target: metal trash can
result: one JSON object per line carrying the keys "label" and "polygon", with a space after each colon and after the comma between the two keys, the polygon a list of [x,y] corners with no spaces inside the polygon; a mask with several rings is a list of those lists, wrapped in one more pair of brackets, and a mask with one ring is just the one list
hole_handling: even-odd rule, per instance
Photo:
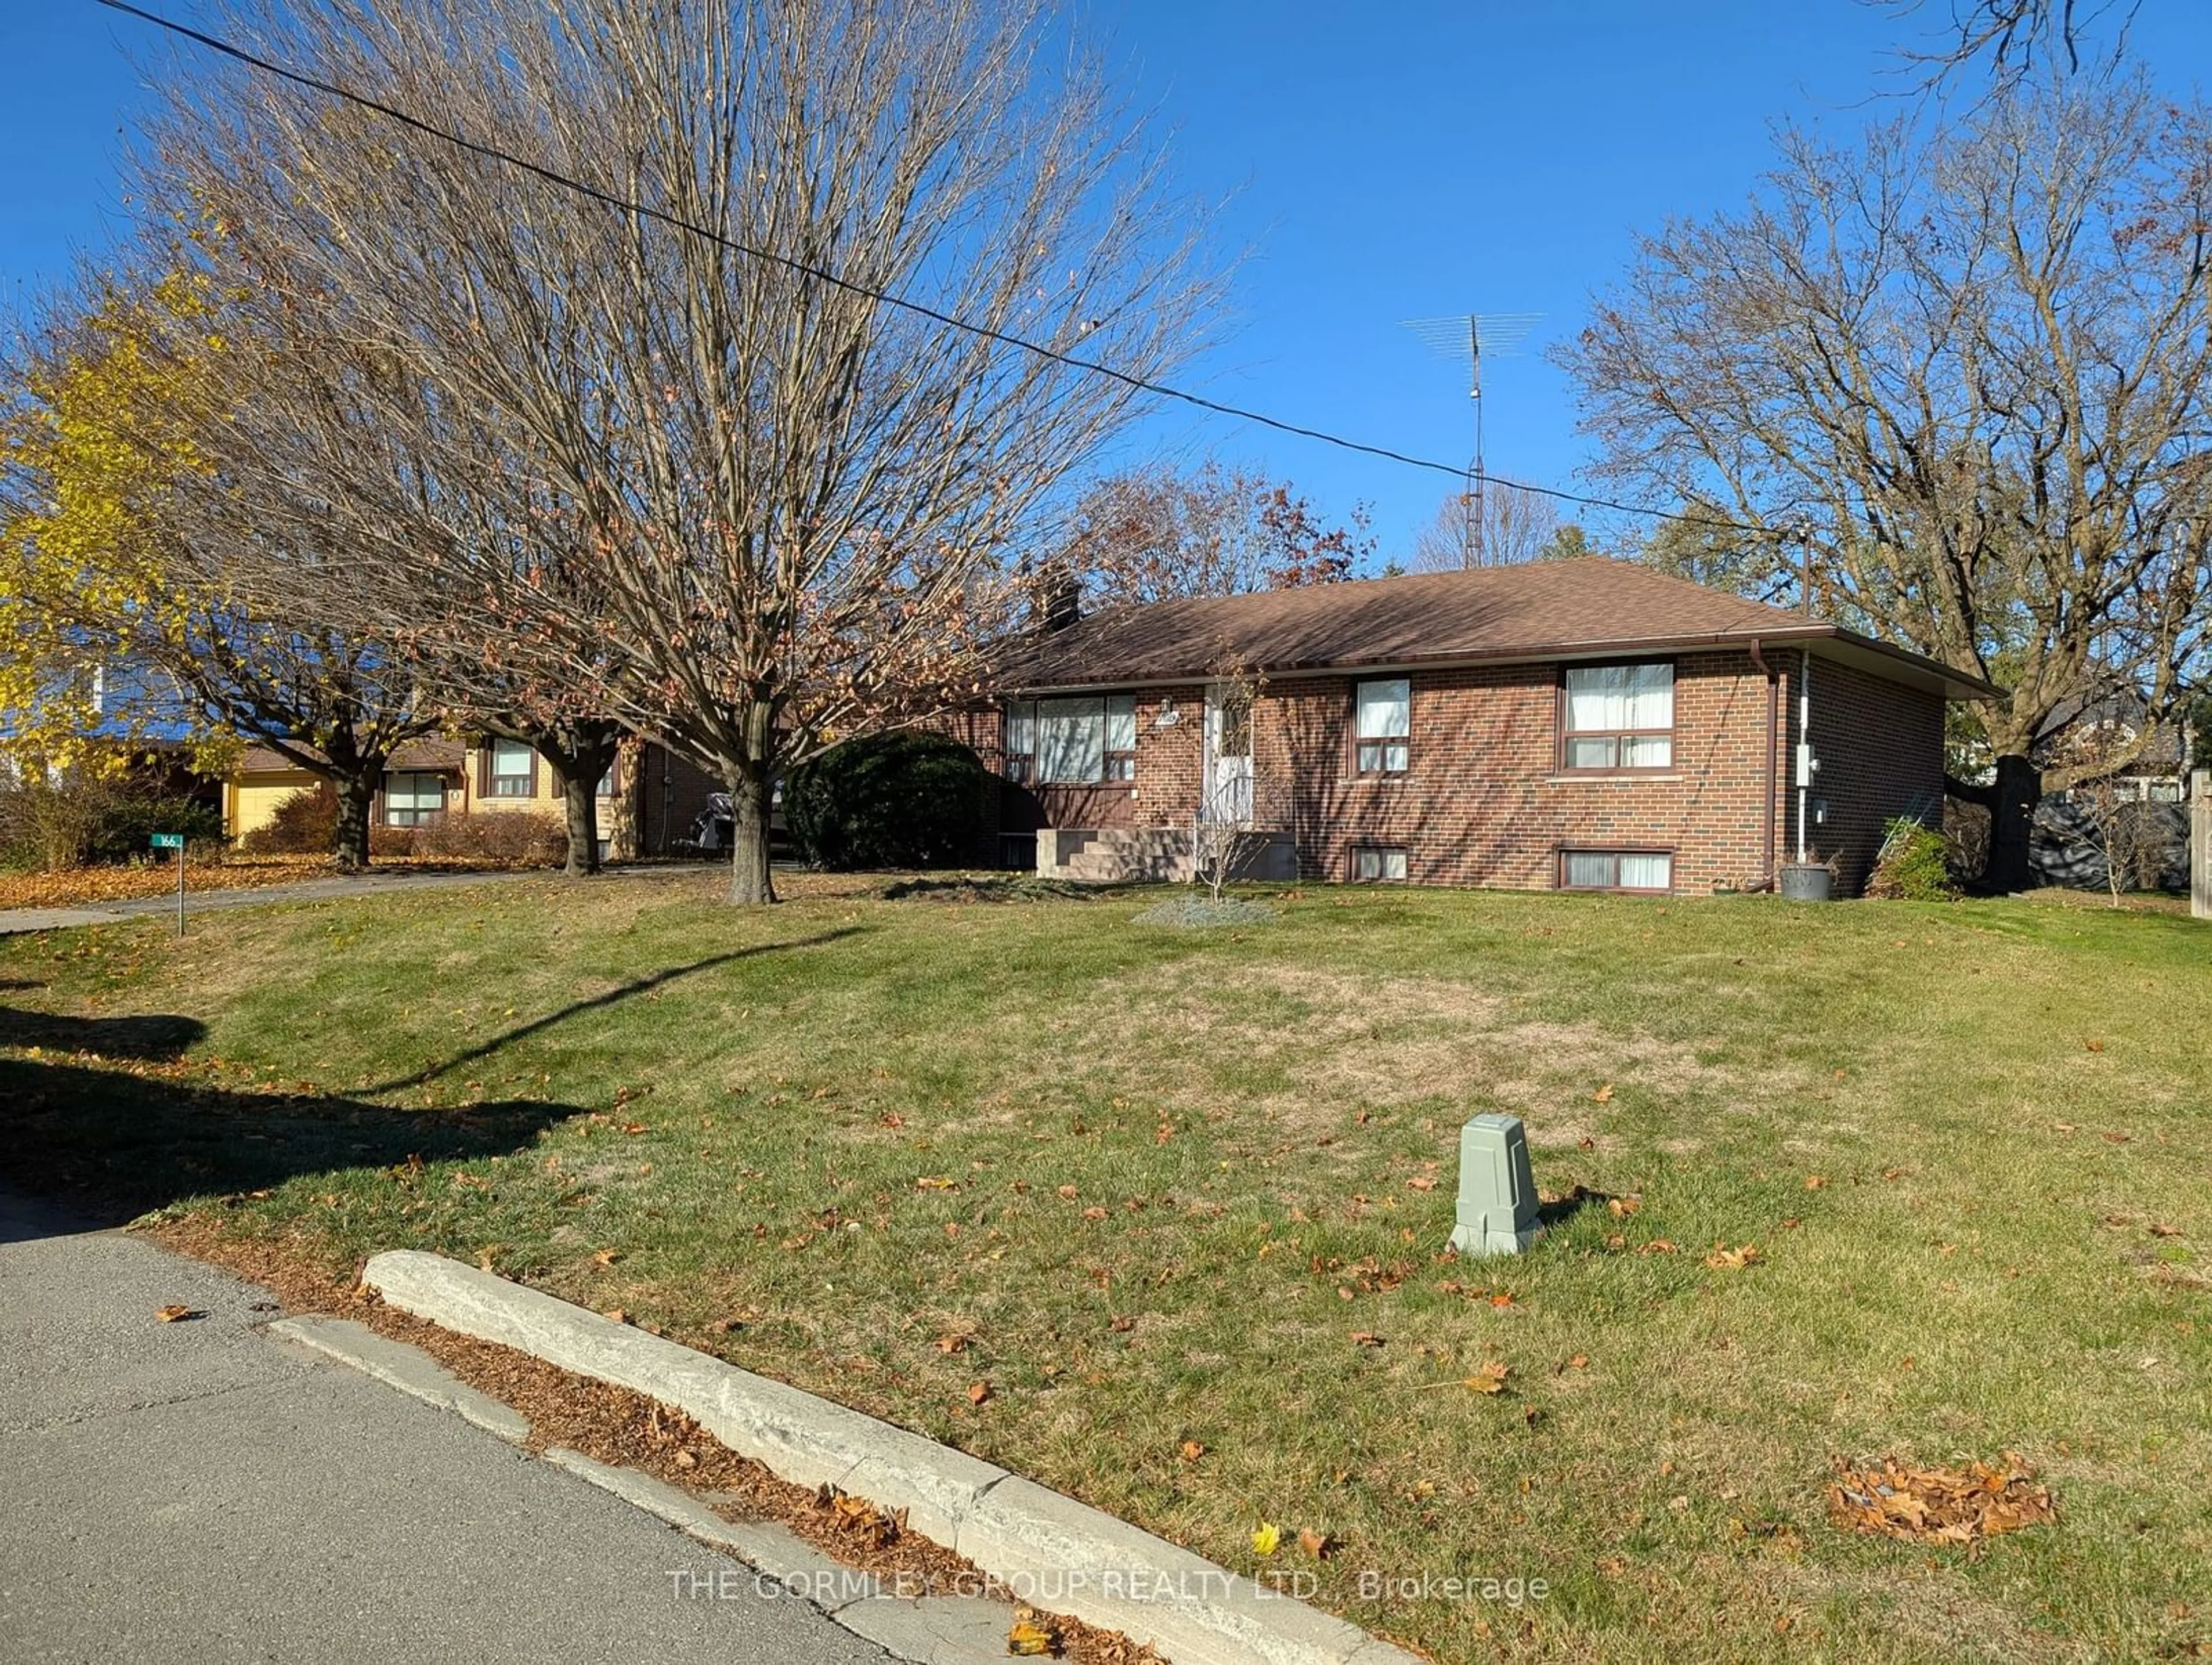
{"label": "metal trash can", "polygon": [[1783,899],[1802,902],[1825,902],[1832,899],[1833,879],[1832,871],[1825,865],[1810,863],[1796,864],[1784,864],[1780,873],[1779,893]]}

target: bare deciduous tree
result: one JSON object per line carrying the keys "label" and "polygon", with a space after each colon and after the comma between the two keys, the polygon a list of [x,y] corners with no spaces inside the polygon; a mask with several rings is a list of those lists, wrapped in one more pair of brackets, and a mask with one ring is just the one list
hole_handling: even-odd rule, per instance
{"label": "bare deciduous tree", "polygon": [[1837,152],[1794,133],[1753,208],[1645,238],[1626,283],[1598,301],[1589,329],[1560,356],[1582,392],[1584,429],[1602,445],[1601,475],[1632,489],[1747,525],[1741,582],[1785,591],[1806,544],[1815,604],[1839,621],[1888,638],[2007,690],[1978,717],[1996,786],[1954,785],[1989,800],[1994,817],[1990,878],[2009,887],[2027,881],[2028,816],[2041,787],[2029,748],[2054,708],[2114,684],[2140,687],[2160,719],[2181,699],[2206,651],[2212,532],[2212,155],[2203,111],[2157,101],[2139,87],[2082,86],[1990,100],[1962,130],[1921,140],[1904,121],[1875,127],[1858,150]]}
{"label": "bare deciduous tree", "polygon": [[[1899,54],[1927,87],[1938,87],[1954,76],[1986,64],[1991,82],[2000,89],[2009,89],[2054,69],[2077,74],[2086,64],[2107,72],[2124,60],[2128,29],[2140,9],[2141,0],[1860,0],[1906,23],[1936,15],[1932,46],[1906,46]],[[2108,48],[2099,46],[2093,37],[2106,24],[2113,30]]]}
{"label": "bare deciduous tree", "polygon": [[[769,901],[768,804],[777,775],[837,739],[973,695],[982,644],[1010,617],[1012,560],[1040,501],[1136,408],[1137,388],[1068,363],[1077,356],[1156,380],[1194,345],[1217,282],[1193,257],[1194,216],[1165,202],[1158,164],[1105,95],[1095,64],[1048,46],[1060,35],[1041,0],[409,0],[247,1],[240,27],[273,56],[546,170],[536,175],[303,89],[223,74],[180,88],[155,138],[159,171],[216,219],[270,245],[266,278],[302,307],[343,296],[342,331],[365,353],[388,357],[441,417],[434,489],[459,490],[499,533],[364,551],[392,617],[422,581],[497,592],[529,683],[570,688],[593,713],[687,750],[725,781],[734,799],[733,900]],[[528,582],[537,548],[589,552],[590,582]]]}
{"label": "bare deciduous tree", "polygon": [[1433,520],[1417,535],[1411,565],[1416,572],[1449,571],[1466,568],[1515,565],[1542,558],[1563,529],[1552,498],[1504,482],[1486,482],[1479,501],[1472,492],[1452,493],[1440,506]]}

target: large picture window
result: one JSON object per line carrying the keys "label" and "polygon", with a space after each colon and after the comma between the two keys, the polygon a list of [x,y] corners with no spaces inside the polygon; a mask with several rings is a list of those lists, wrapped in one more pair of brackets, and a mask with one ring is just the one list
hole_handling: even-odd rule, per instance
{"label": "large picture window", "polygon": [[384,784],[384,819],[386,825],[396,827],[414,827],[433,821],[445,811],[445,781],[441,775],[434,772],[405,771],[387,773]]}
{"label": "large picture window", "polygon": [[1005,746],[1011,778],[1039,785],[1092,785],[1133,781],[1136,745],[1136,702],[1133,694],[1063,697],[1010,702],[1006,711]]}
{"label": "large picture window", "polygon": [[1661,769],[1671,767],[1674,720],[1674,666],[1666,663],[1569,667],[1563,701],[1562,764],[1568,770],[1598,772]]}
{"label": "large picture window", "polygon": [[1360,774],[1394,774],[1406,772],[1409,766],[1410,720],[1410,684],[1407,678],[1362,681],[1356,686],[1355,709],[1356,768]]}

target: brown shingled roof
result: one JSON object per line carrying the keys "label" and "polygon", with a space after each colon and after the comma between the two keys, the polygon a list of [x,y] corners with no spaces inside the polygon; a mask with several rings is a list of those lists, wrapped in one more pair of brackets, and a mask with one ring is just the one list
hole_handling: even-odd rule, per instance
{"label": "brown shingled roof", "polygon": [[1027,638],[1001,666],[1007,684],[1027,691],[1201,678],[1229,665],[1274,674],[1341,668],[1593,657],[1742,643],[1831,643],[1869,668],[1927,686],[1939,681],[1953,697],[1981,697],[1993,691],[1984,684],[1905,651],[1781,609],[1621,561],[1583,558],[1108,608],[1059,630]]}
{"label": "brown shingled roof", "polygon": [[[403,743],[394,753],[386,767],[391,769],[433,771],[459,770],[464,765],[466,748],[459,741],[437,738],[422,738]],[[241,756],[237,773],[252,773],[292,770],[298,766],[289,759],[265,745],[248,745]],[[302,747],[303,751],[314,752],[313,747]]]}

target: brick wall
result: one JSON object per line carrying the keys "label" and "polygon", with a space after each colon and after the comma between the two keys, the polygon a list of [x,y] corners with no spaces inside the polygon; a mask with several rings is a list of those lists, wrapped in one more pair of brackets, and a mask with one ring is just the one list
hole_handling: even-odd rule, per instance
{"label": "brick wall", "polygon": [[[1854,896],[1863,890],[1889,818],[1913,812],[1939,822],[1943,800],[1944,702],[1939,695],[1917,690],[1816,656],[1811,666],[1811,740],[1820,763],[1808,798],[1826,805],[1826,818],[1808,826],[1808,842],[1815,856],[1836,860],[1838,894]],[[1791,743],[1796,741],[1796,703],[1803,661],[1799,653],[1786,653]],[[1790,787],[1789,859],[1796,851],[1796,790]],[[1784,757],[1784,785],[1794,781],[1794,754]]]}
{"label": "brick wall", "polygon": [[[1794,854],[1798,653],[1770,650],[1773,689],[1747,652],[1677,655],[1673,766],[1657,776],[1575,776],[1557,766],[1561,670],[1556,664],[1486,667],[1412,673],[1410,769],[1401,775],[1362,777],[1353,769],[1350,739],[1355,678],[1281,678],[1264,687],[1254,720],[1256,773],[1287,783],[1301,876],[1322,882],[1346,879],[1356,845],[1404,848],[1412,883],[1553,889],[1563,848],[1664,850],[1672,854],[1674,889],[1689,895],[1753,885]],[[1827,803],[1827,821],[1812,830],[1817,853],[1838,858],[1840,894],[1858,892],[1887,819],[1921,798],[1941,802],[1942,701],[1823,659],[1813,671],[1813,741],[1824,765],[1814,796]],[[1205,690],[1199,684],[1139,694],[1135,787],[1065,795],[1006,788],[1008,828],[1187,827],[1202,790]],[[995,769],[1003,764],[994,734],[977,748]],[[1176,720],[1159,721],[1171,702]]]}
{"label": "brick wall", "polygon": [[1558,766],[1559,667],[1544,665],[1475,668],[1412,674],[1410,768],[1401,775],[1361,777],[1353,769],[1349,743],[1354,678],[1277,682],[1264,692],[1257,730],[1257,769],[1283,772],[1291,783],[1295,836],[1304,876],[1328,881],[1348,878],[1353,847],[1368,844],[1405,848],[1411,882],[1548,890],[1558,884],[1559,851],[1570,848],[1664,850],[1672,854],[1674,890],[1698,893],[1754,883],[1765,872],[1768,686],[1744,653],[1680,656],[1675,662],[1674,765],[1660,776],[1585,777],[1565,775]]}

